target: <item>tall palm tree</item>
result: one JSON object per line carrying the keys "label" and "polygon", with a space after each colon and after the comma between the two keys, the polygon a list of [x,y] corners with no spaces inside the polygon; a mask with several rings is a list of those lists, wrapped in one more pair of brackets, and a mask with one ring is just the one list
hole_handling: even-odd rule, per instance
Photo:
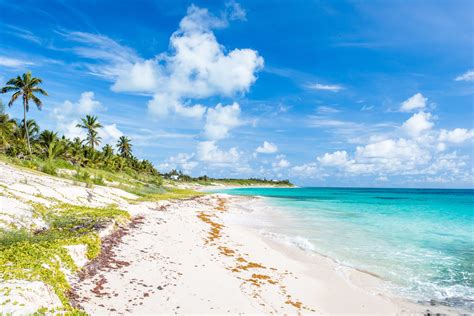
{"label": "tall palm tree", "polygon": [[98,134],[97,129],[102,127],[96,116],[86,115],[86,117],[81,119],[82,123],[83,124],[77,124],[76,127],[82,128],[87,130],[87,135],[86,142],[93,150],[95,146],[100,144],[101,137],[98,136]]}
{"label": "tall palm tree", "polygon": [[119,153],[122,157],[131,157],[132,150],[132,146],[131,141],[128,137],[124,136],[121,136],[118,141],[117,144],[117,146]]}
{"label": "tall palm tree", "polygon": [[39,93],[40,94],[47,96],[47,92],[38,86],[42,83],[42,79],[33,77],[29,71],[21,76],[18,76],[7,81],[6,86],[1,89],[0,93],[14,92],[8,104],[10,108],[16,100],[20,97],[22,97],[23,101],[24,116],[23,121],[24,121],[25,133],[27,141],[29,153],[32,153],[29,136],[28,126],[26,116],[26,114],[29,110],[29,101],[32,100],[36,105],[39,110],[41,110],[42,102],[35,94]]}

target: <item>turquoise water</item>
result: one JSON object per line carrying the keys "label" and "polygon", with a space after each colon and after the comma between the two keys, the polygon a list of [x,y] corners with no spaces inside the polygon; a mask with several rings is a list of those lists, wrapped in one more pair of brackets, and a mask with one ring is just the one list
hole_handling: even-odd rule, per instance
{"label": "turquoise water", "polygon": [[417,301],[474,309],[474,190],[400,189],[321,188],[240,188],[225,191],[226,193],[240,195],[255,195],[269,197],[268,202],[281,209],[293,219],[278,229],[277,233],[284,233],[287,237],[297,236],[308,242],[308,250],[313,250],[333,258],[343,264],[374,273],[387,280],[391,287],[402,295]]}

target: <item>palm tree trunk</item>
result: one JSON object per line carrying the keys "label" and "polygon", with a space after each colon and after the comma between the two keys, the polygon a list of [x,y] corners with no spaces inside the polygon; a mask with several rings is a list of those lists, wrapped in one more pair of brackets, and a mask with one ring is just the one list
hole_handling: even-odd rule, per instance
{"label": "palm tree trunk", "polygon": [[30,142],[29,134],[26,117],[27,107],[27,102],[28,102],[26,97],[24,95],[23,99],[24,113],[24,124],[26,135],[27,143],[30,156],[32,153]]}

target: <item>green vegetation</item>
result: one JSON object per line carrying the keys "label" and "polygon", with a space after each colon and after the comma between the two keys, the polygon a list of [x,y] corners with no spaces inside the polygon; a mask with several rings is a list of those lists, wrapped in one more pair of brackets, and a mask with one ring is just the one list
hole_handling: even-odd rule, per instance
{"label": "green vegetation", "polygon": [[285,186],[294,186],[289,180],[276,180],[253,178],[246,179],[224,178],[212,178],[205,175],[198,177],[192,177],[188,175],[184,174],[181,171],[173,170],[167,173],[162,174],[163,178],[176,181],[185,182],[192,182],[197,183],[203,185],[211,185],[216,184],[245,186],[260,185]]}
{"label": "green vegetation", "polygon": [[16,100],[20,97],[22,97],[23,101],[24,118],[23,121],[25,133],[25,137],[27,142],[28,148],[30,155],[32,152],[30,142],[30,136],[29,131],[28,122],[26,118],[26,114],[29,109],[29,101],[32,100],[40,110],[42,105],[42,101],[35,95],[38,94],[47,95],[47,92],[41,88],[37,86],[42,83],[42,80],[39,78],[32,77],[31,72],[27,72],[21,76],[18,76],[7,81],[6,86],[0,90],[1,93],[13,92],[10,100],[8,104],[11,107]]}
{"label": "green vegetation", "polygon": [[205,195],[205,193],[189,189],[167,188],[162,192],[153,194],[147,194],[139,198],[137,201],[152,201],[165,200],[182,199],[186,199],[200,196]]}
{"label": "green vegetation", "polygon": [[113,222],[122,223],[129,219],[129,214],[113,206],[102,208],[95,208],[65,204],[58,204],[48,209],[40,205],[34,205],[35,215],[41,217],[48,225],[47,229],[31,232],[26,230],[6,231],[0,231],[0,276],[2,280],[15,280],[20,279],[34,281],[41,281],[51,286],[63,304],[65,310],[73,310],[68,301],[67,292],[70,288],[65,275],[61,268],[66,268],[74,272],[78,269],[65,246],[82,244],[87,245],[87,257],[92,260],[100,253],[100,241],[98,230]]}
{"label": "green vegetation", "polygon": [[[6,86],[0,89],[0,93],[13,92],[8,105],[12,106],[19,97],[23,97],[24,115],[23,121],[10,118],[4,111],[4,106],[0,103],[0,152],[11,158],[16,164],[20,160],[29,162],[19,162],[26,167],[31,167],[50,174],[57,175],[57,166],[61,165],[62,169],[86,168],[101,169],[111,172],[122,172],[128,174],[153,176],[158,179],[153,182],[160,182],[161,177],[150,161],[137,159],[133,154],[131,140],[124,136],[120,137],[117,146],[119,154],[115,154],[112,146],[108,144],[100,150],[95,149],[100,145],[101,140],[98,129],[103,127],[96,116],[87,115],[77,127],[83,128],[86,132],[85,139],[75,138],[71,140],[64,136],[60,137],[56,132],[48,130],[41,131],[37,123],[33,120],[26,120],[26,114],[29,109],[29,101],[32,100],[40,110],[43,102],[34,94],[48,95],[45,91],[37,86],[43,82],[38,78],[32,77],[31,72],[21,75],[7,81]],[[91,179],[93,183],[103,184],[101,181]]]}

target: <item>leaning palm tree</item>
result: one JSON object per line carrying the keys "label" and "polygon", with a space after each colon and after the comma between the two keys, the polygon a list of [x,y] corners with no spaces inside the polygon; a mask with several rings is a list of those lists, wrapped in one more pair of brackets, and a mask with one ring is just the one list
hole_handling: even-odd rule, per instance
{"label": "leaning palm tree", "polygon": [[131,141],[128,137],[124,136],[121,136],[118,141],[117,144],[118,151],[121,156],[127,158],[127,157],[131,157],[132,150],[132,146]]}
{"label": "leaning palm tree", "polygon": [[10,108],[16,100],[20,97],[22,97],[23,101],[24,118],[23,118],[25,130],[29,153],[32,153],[29,136],[27,125],[26,113],[29,111],[29,101],[32,100],[36,104],[37,108],[41,110],[42,105],[42,101],[34,94],[38,93],[47,96],[47,92],[41,88],[37,86],[42,83],[42,79],[34,77],[32,77],[31,72],[27,72],[21,76],[18,76],[7,81],[6,86],[1,89],[0,93],[14,92],[8,104]]}
{"label": "leaning palm tree", "polygon": [[76,127],[82,128],[87,130],[87,133],[86,142],[93,150],[95,145],[99,145],[101,139],[98,135],[97,129],[102,127],[96,116],[86,115],[86,117],[81,119],[82,123],[83,124],[77,124]]}

